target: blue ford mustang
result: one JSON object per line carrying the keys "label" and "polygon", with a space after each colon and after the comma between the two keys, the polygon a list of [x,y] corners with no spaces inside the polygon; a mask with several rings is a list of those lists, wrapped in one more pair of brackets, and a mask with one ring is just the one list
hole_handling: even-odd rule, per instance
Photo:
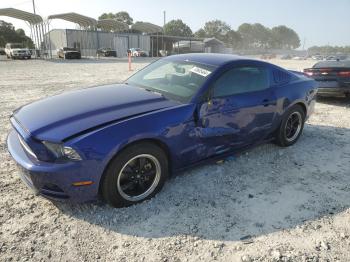
{"label": "blue ford mustang", "polygon": [[315,81],[295,72],[289,71],[268,63],[236,56],[213,54],[188,54],[163,58],[151,64],[128,79],[124,83],[83,89],[47,98],[24,106],[14,111],[10,119],[13,127],[8,137],[8,149],[20,168],[23,181],[38,194],[53,199],[67,199],[80,202],[93,200],[101,197],[112,206],[117,207],[127,206],[150,198],[160,191],[169,174],[211,160],[219,159],[266,141],[275,141],[282,146],[289,146],[295,143],[301,134],[305,121],[313,111],[317,89]]}

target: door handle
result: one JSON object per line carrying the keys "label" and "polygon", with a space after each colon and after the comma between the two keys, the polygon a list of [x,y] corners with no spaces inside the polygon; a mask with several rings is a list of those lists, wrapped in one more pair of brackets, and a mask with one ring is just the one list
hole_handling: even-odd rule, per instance
{"label": "door handle", "polygon": [[276,101],[271,100],[267,99],[264,99],[262,102],[263,106],[266,107],[270,105],[276,105]]}

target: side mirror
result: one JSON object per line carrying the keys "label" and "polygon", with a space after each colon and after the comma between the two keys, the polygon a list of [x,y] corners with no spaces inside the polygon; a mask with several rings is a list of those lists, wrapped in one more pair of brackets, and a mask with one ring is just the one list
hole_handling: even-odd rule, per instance
{"label": "side mirror", "polygon": [[209,124],[204,122],[208,121],[206,120],[205,119],[206,114],[207,115],[211,108],[213,103],[212,98],[212,89],[209,89],[208,92],[206,92],[202,99],[202,100],[198,105],[196,110],[194,114],[194,118],[197,125],[203,127],[207,126]]}
{"label": "side mirror", "polygon": [[206,116],[210,110],[212,103],[211,99],[210,101],[204,102],[202,102],[199,106],[198,104],[198,108],[195,113],[195,121],[197,125],[203,127],[207,127],[208,125],[208,120],[206,117]]}
{"label": "side mirror", "polygon": [[210,100],[206,102],[204,102],[202,103],[199,110],[199,118],[203,117],[203,116],[207,115],[208,111],[210,111],[210,109],[212,105],[212,101]]}
{"label": "side mirror", "polygon": [[201,116],[205,116],[212,107],[213,103],[213,88],[209,88],[209,89],[205,94],[203,97],[199,112],[200,117]]}

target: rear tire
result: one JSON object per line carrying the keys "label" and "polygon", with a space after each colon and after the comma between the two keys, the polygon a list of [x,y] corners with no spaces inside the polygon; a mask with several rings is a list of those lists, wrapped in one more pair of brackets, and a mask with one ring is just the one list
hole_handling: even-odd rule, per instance
{"label": "rear tire", "polygon": [[292,107],[285,113],[285,114],[280,125],[279,129],[277,130],[276,141],[277,144],[283,147],[287,147],[292,145],[297,142],[297,141],[302,133],[304,125],[305,119],[305,113],[303,109],[300,105],[296,105]]}
{"label": "rear tire", "polygon": [[106,202],[112,206],[118,208],[132,205],[154,197],[162,188],[168,176],[168,160],[163,150],[154,144],[146,142],[144,143],[139,143],[126,148],[113,159],[108,166],[105,172],[105,175],[101,185],[101,189],[102,195]]}

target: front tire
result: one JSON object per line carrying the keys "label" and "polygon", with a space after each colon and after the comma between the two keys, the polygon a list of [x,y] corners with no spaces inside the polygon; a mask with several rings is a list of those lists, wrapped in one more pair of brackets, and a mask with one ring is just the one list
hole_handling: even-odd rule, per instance
{"label": "front tire", "polygon": [[106,202],[112,206],[117,208],[129,206],[151,198],[161,190],[168,176],[168,160],[164,152],[161,148],[154,144],[146,142],[148,143],[139,143],[126,148],[113,159],[107,168],[104,178],[101,185],[101,189],[102,195]]}
{"label": "front tire", "polygon": [[292,107],[285,113],[285,114],[278,130],[277,131],[276,140],[277,144],[283,147],[287,147],[292,145],[297,142],[297,141],[302,133],[304,125],[305,119],[305,113],[303,109],[300,105],[296,105]]}

